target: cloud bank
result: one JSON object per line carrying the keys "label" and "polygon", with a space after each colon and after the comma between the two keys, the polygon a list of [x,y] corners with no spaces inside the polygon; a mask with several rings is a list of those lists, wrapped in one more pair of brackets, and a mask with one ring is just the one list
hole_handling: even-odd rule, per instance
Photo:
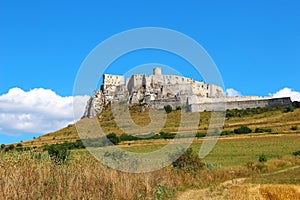
{"label": "cloud bank", "polygon": [[289,88],[284,88],[282,89],[277,92],[273,94],[271,94],[269,95],[275,98],[284,97],[291,97],[291,100],[294,101],[300,101],[300,92],[294,91],[293,89]]}
{"label": "cloud bank", "polygon": [[[269,93],[269,96],[275,98],[286,97],[290,97],[292,101],[300,101],[300,92],[296,91],[292,90],[294,89],[288,88],[286,87],[274,93]],[[226,89],[226,95],[229,96],[243,96],[240,92],[232,88],[228,88],[230,89]]]}
{"label": "cloud bank", "polygon": [[[37,133],[41,134],[57,130],[79,119],[74,119],[73,114],[73,102],[76,101],[76,112],[80,112],[83,113],[86,102],[88,100],[89,96],[77,96],[73,98],[72,96],[64,97],[58,95],[53,91],[48,89],[38,88],[28,91],[24,91],[19,88],[12,88],[7,93],[0,96],[0,134],[17,135],[27,133]],[[74,116],[80,116],[78,113]]]}

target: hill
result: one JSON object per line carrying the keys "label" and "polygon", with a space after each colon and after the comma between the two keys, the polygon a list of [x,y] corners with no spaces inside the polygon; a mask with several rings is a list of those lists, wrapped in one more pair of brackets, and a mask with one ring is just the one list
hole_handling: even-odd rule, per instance
{"label": "hill", "polygon": [[[245,126],[249,127],[254,133],[256,129],[260,129],[256,132],[266,132],[261,134],[269,134],[271,133],[276,134],[299,133],[298,126],[300,129],[300,109],[294,109],[293,107],[279,108],[271,108],[268,107],[264,108],[256,108],[240,110],[227,110],[223,133],[229,133],[238,128]],[[46,145],[57,143],[62,143],[66,141],[73,142],[79,139],[76,129],[75,124],[71,124],[66,127],[54,132],[49,133],[29,141],[22,142],[22,146],[40,147]],[[101,117],[98,114],[97,118],[101,127],[106,134],[115,133],[118,135],[122,135],[123,131],[119,129],[116,123],[109,107],[101,113]],[[141,111],[141,107],[137,105],[133,105],[129,110],[133,121],[138,125],[145,126],[151,122],[149,115],[149,108],[142,112]],[[160,130],[169,133],[176,133],[179,127],[181,110],[174,110],[167,114],[167,118],[165,126]],[[202,112],[198,113],[200,116],[198,131],[201,134],[205,135],[210,121],[211,112]],[[82,122],[87,123],[91,119],[81,119],[78,123]],[[188,133],[189,128],[185,127]]]}

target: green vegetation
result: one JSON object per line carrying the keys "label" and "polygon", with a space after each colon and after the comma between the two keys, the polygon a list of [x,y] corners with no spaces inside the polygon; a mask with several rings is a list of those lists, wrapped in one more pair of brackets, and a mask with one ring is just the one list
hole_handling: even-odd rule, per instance
{"label": "green vegetation", "polygon": [[172,112],[172,106],[171,105],[167,105],[165,106],[164,107],[164,108],[167,114],[168,113]]}
{"label": "green vegetation", "polygon": [[256,108],[239,109],[235,109],[227,110],[226,113],[226,117],[228,118],[237,117],[241,117],[251,115],[260,114],[271,111],[277,110],[279,108],[271,107],[258,107]]}
{"label": "green vegetation", "polygon": [[298,130],[298,127],[297,126],[293,126],[292,125],[291,130]]}
{"label": "green vegetation", "polygon": [[[257,162],[259,155],[264,154],[268,156],[268,160],[287,155],[291,155],[291,151],[292,152],[299,150],[300,138],[298,135],[269,135],[249,137],[250,136],[246,135],[240,138],[231,137],[222,139],[222,138],[219,139],[216,145],[213,149],[203,160],[203,162],[210,163],[220,166],[237,166],[244,165],[248,162]],[[131,145],[123,148],[129,151],[142,153],[154,151],[159,149],[163,147],[166,143],[153,142],[149,144],[141,144],[137,146]],[[199,152],[202,144],[202,140],[195,140],[191,147],[195,152]]]}
{"label": "green vegetation", "polygon": [[196,135],[197,138],[205,137],[206,135],[206,133],[197,132]]}
{"label": "green vegetation", "polygon": [[293,106],[289,106],[285,108],[284,111],[286,113],[290,112],[294,112],[294,108],[295,109]]}
{"label": "green vegetation", "polygon": [[107,138],[115,145],[116,145],[120,142],[120,138],[114,133],[111,133],[107,135]]}
{"label": "green vegetation", "polygon": [[67,146],[65,145],[59,145],[53,144],[51,145],[46,147],[45,150],[47,150],[48,153],[51,159],[56,163],[61,164],[66,162],[70,154],[70,153]]}
{"label": "green vegetation", "polygon": [[246,126],[241,126],[240,128],[236,129],[234,129],[234,133],[237,134],[247,134],[252,132],[252,130]]}
{"label": "green vegetation", "polygon": [[222,131],[220,135],[222,136],[229,135],[234,135],[235,134],[234,131]]}
{"label": "green vegetation", "polygon": [[259,162],[266,162],[267,160],[267,158],[265,154],[261,154],[260,156],[259,154]]}
{"label": "green vegetation", "polygon": [[271,133],[272,131],[272,129],[270,128],[256,128],[255,131],[255,133],[265,133],[266,132]]}
{"label": "green vegetation", "polygon": [[[185,151],[180,153],[183,154],[176,160],[172,162],[172,166],[176,169],[184,171],[186,173],[190,173],[197,174],[200,170],[204,168],[205,164],[200,160],[198,154],[193,151],[192,148],[189,148]],[[169,158],[172,160],[174,160],[172,156]]]}
{"label": "green vegetation", "polygon": [[300,156],[300,150],[298,151],[296,151],[292,153],[294,156]]}

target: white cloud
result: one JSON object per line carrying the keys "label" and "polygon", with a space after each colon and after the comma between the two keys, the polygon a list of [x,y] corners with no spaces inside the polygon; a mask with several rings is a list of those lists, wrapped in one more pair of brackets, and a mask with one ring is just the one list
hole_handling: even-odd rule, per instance
{"label": "white cloud", "polygon": [[232,88],[228,88],[227,90],[226,88],[226,95],[229,96],[242,96],[242,94],[238,91]]}
{"label": "white cloud", "polygon": [[12,135],[17,135],[27,133],[45,133],[57,130],[79,119],[78,117],[74,119],[73,114],[73,101],[76,102],[75,116],[83,115],[84,108],[89,97],[87,96],[77,96],[73,98],[72,96],[64,97],[58,95],[50,89],[37,88],[29,91],[24,91],[19,88],[12,88],[6,94],[0,95],[0,133]]}
{"label": "white cloud", "polygon": [[291,97],[291,100],[294,101],[300,101],[300,92],[294,91],[293,89],[289,88],[284,88],[282,89],[277,92],[273,94],[271,94],[269,95],[275,98],[284,97]]}

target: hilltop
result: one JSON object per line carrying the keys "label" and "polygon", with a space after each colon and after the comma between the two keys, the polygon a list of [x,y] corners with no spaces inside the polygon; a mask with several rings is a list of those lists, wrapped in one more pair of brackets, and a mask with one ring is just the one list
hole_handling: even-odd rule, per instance
{"label": "hilltop", "polygon": [[[274,134],[278,134],[299,133],[298,126],[300,129],[300,108],[294,109],[293,107],[277,108],[272,108],[268,107],[266,108],[257,108],[238,110],[236,109],[227,111],[223,132],[224,135],[230,134],[235,129],[245,126],[249,127],[252,131],[251,135]],[[22,142],[22,146],[40,147],[46,145],[57,143],[62,143],[66,141],[73,142],[79,139],[75,124],[71,124],[66,127],[54,132],[50,133],[44,135],[29,141]],[[111,112],[110,107],[106,107],[101,114],[96,117],[101,127],[106,134],[113,133],[120,136],[123,132],[118,127]],[[150,123],[149,110],[148,108],[143,112],[141,112],[141,106],[137,105],[132,105],[129,110],[133,121],[142,127]],[[180,121],[180,112],[185,112],[180,110],[174,110],[167,114],[167,120],[165,125],[161,130],[162,132],[173,133],[177,132]],[[205,135],[208,128],[211,115],[211,112],[199,112],[200,118],[198,129],[199,134]],[[89,123],[90,119],[85,118],[76,123]],[[254,133],[256,129],[258,133]]]}

